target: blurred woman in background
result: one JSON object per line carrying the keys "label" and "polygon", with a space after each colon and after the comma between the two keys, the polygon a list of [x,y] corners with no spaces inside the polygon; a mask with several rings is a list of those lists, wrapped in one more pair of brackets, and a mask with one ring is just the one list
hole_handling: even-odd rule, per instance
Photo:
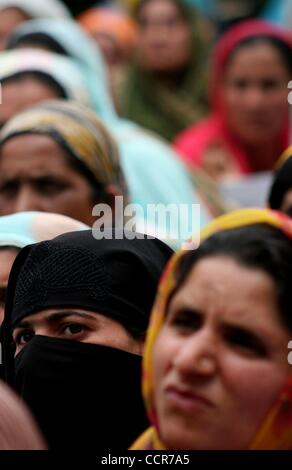
{"label": "blurred woman in background", "polygon": [[135,15],[138,25],[137,45],[134,63],[130,68],[120,95],[120,108],[122,115],[155,132],[171,142],[175,135],[200,118],[206,112],[205,89],[205,72],[206,48],[199,22],[195,12],[187,7],[186,3],[182,0],[142,0],[137,7]]}
{"label": "blurred woman in background", "polygon": [[[90,37],[84,32],[80,26],[69,20],[36,20],[28,22],[15,30],[9,42],[9,47],[21,49],[18,53],[24,52],[26,47],[30,47],[33,40],[34,47],[48,48],[55,53],[58,51],[60,57],[66,56],[79,68],[85,82],[83,91],[87,96],[83,98],[89,105],[105,123],[117,141],[121,157],[121,162],[129,188],[131,203],[139,204],[145,216],[141,217],[142,222],[136,229],[168,240],[175,248],[179,247],[182,241],[189,237],[191,230],[187,218],[180,214],[178,221],[181,235],[171,234],[167,228],[167,237],[162,233],[166,230],[158,224],[156,216],[147,215],[147,208],[151,205],[163,205],[176,204],[178,208],[184,205],[190,213],[192,209],[192,204],[198,204],[202,202],[196,186],[175,152],[161,140],[134,123],[120,118],[116,113],[110,91],[106,68],[99,50]],[[197,223],[203,225],[210,219],[211,215],[208,208],[202,204]],[[1,79],[1,55],[0,57],[0,81]],[[38,67],[37,61],[33,66]],[[71,82],[75,77],[70,77]]]}
{"label": "blurred woman in background", "polygon": [[211,77],[210,97],[212,109],[212,113],[209,118],[193,126],[176,137],[173,145],[188,165],[200,167],[216,180],[220,180],[252,172],[258,172],[272,169],[278,157],[288,145],[288,131],[289,111],[287,87],[291,78],[292,68],[292,37],[290,33],[266,22],[253,20],[236,25],[223,35],[215,49]]}
{"label": "blurred woman in background", "polygon": [[[126,203],[128,199],[128,191],[119,160],[119,153],[115,141],[102,123],[92,111],[76,103],[58,100],[41,104],[22,112],[7,122],[0,134],[0,216],[16,212],[36,210],[46,212],[56,212],[76,219],[91,226],[95,220],[92,213],[94,206],[99,203],[108,204],[115,211],[115,196],[123,196]],[[107,223],[111,227],[114,223],[111,216]]]}
{"label": "blurred woman in background", "polygon": [[58,0],[39,0],[35,1],[27,0],[0,0],[0,50],[4,50],[6,47],[8,38],[14,28],[30,19],[52,17],[57,18],[70,16],[69,10],[65,7],[64,3]]}

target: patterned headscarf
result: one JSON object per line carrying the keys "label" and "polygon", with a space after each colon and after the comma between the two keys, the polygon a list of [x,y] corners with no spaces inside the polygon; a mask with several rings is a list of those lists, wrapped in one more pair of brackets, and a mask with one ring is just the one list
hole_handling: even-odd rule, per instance
{"label": "patterned headscarf", "polygon": [[98,183],[105,187],[114,183],[123,196],[127,196],[127,189],[124,177],[119,161],[119,154],[117,146],[114,140],[108,130],[94,113],[83,106],[74,102],[59,100],[52,100],[30,108],[18,114],[6,123],[0,134],[0,146],[8,140],[18,135],[27,134],[37,134],[48,135],[67,150],[87,167]]}
{"label": "patterned headscarf", "polygon": [[[153,449],[162,450],[166,448],[159,438],[158,429],[158,419],[154,405],[153,392],[153,350],[156,339],[164,323],[168,300],[176,285],[176,272],[186,251],[182,250],[172,257],[161,279],[157,297],[151,314],[150,325],[147,336],[143,368],[143,394],[148,414],[152,427],[145,431],[132,446],[131,450]],[[276,402],[272,407],[267,418],[264,422],[251,445],[250,449],[268,450],[273,449],[292,450],[292,374],[287,379],[286,385],[281,392]],[[241,209],[215,219],[201,231],[201,242],[218,232],[225,231],[237,228],[251,226],[255,224],[267,224],[278,229],[292,239],[292,221],[284,215],[267,209]],[[196,239],[192,239],[189,248],[191,249]]]}

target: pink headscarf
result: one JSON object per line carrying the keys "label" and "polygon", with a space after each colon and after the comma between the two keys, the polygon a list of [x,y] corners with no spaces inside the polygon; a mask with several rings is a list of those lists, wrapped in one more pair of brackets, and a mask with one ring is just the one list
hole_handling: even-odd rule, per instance
{"label": "pink headscarf", "polygon": [[[241,173],[248,173],[252,171],[248,156],[243,145],[230,131],[227,126],[225,112],[222,102],[221,87],[225,66],[228,59],[235,48],[244,40],[252,37],[261,35],[278,39],[289,45],[292,50],[292,37],[291,32],[266,21],[260,20],[248,20],[240,23],[229,29],[221,38],[217,44],[214,51],[211,75],[212,79],[209,91],[209,95],[212,112],[210,117],[191,127],[177,136],[174,142],[174,146],[181,155],[187,164],[191,166],[202,166],[202,157],[209,146],[220,143],[234,159],[234,163],[238,166]],[[288,119],[279,137],[279,156],[288,145]]]}

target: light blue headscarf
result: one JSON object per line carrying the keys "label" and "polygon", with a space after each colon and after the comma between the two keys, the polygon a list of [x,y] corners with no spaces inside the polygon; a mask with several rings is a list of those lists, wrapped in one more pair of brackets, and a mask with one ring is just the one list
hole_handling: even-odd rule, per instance
{"label": "light blue headscarf", "polygon": [[90,227],[69,217],[58,214],[47,213],[35,211],[31,212],[22,212],[0,217],[0,247],[12,247],[20,249],[30,244],[53,238],[61,234],[73,231],[86,230]]}
{"label": "light blue headscarf", "polygon": [[70,17],[71,15],[68,9],[62,1],[58,0],[0,0],[0,10],[10,8],[17,8],[22,11],[30,18],[50,18]]}
{"label": "light blue headscarf", "polygon": [[[134,123],[119,118],[115,110],[108,85],[109,81],[103,59],[95,43],[76,23],[68,19],[48,20],[34,20],[27,22],[16,29],[11,37],[10,44],[17,44],[18,39],[32,33],[43,33],[54,39],[79,66],[83,72],[87,82],[87,92],[89,93],[91,106],[95,111],[106,123],[118,142],[121,155],[121,161],[128,184],[132,203],[140,204],[146,213],[147,204],[163,205],[176,204],[180,206],[188,206],[188,214],[193,213],[191,205],[200,204],[200,200],[195,191],[189,175],[186,169],[172,149],[161,139],[145,131]],[[190,234],[208,222],[211,217],[201,205],[200,218],[192,222],[181,215],[180,220],[180,236],[178,240],[170,242],[173,247],[178,247]],[[147,223],[155,226],[155,220],[148,216]]]}
{"label": "light blue headscarf", "polygon": [[[266,4],[263,8],[261,13],[258,18],[264,19],[281,25],[287,25],[288,15],[291,20],[291,11],[292,7],[291,0],[267,0]],[[212,18],[217,18],[220,14],[219,6],[217,0],[184,0],[189,4],[197,8],[204,14]]]}
{"label": "light blue headscarf", "polygon": [[82,72],[76,64],[68,57],[63,56],[43,50],[33,49],[23,49],[6,51],[0,52],[0,83],[7,79],[24,72],[39,72],[52,78],[64,91],[68,99],[79,101],[86,105],[90,104],[90,98],[86,90],[86,81]]}

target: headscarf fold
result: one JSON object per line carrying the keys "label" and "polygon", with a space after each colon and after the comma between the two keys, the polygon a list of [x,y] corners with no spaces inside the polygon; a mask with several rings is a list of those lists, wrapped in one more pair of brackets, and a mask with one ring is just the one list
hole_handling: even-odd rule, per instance
{"label": "headscarf fold", "polygon": [[48,135],[60,145],[70,152],[73,156],[84,164],[94,177],[97,182],[101,184],[104,188],[109,185],[114,184],[121,193],[127,198],[127,189],[122,170],[119,161],[119,154],[117,146],[107,129],[94,113],[80,104],[72,102],[59,100],[46,102],[42,103],[18,114],[5,125],[0,134],[0,145],[2,145],[8,140],[18,135],[27,134],[35,134]]}
{"label": "headscarf fold", "polygon": [[[175,138],[174,143],[174,147],[182,156],[185,162],[191,166],[202,166],[204,153],[211,147],[219,145],[223,147],[230,156],[235,166],[243,174],[249,173],[253,171],[253,163],[250,159],[247,150],[244,145],[236,136],[232,134],[229,128],[225,111],[223,106],[221,94],[225,65],[234,50],[243,40],[258,36],[264,36],[271,38],[279,39],[290,47],[292,52],[292,37],[291,32],[263,20],[248,20],[234,26],[224,34],[222,36],[215,47],[210,75],[211,75],[210,87],[209,92],[210,104],[212,112],[210,116],[206,119],[184,131]],[[287,119],[278,135],[278,156],[288,146],[288,115],[287,113]]]}
{"label": "headscarf fold", "polygon": [[56,0],[0,0],[0,10],[5,9],[12,8],[16,8],[20,10],[30,18],[43,18],[48,17],[55,18],[59,18],[71,16],[69,11],[62,1]]}
{"label": "headscarf fold", "polygon": [[[142,382],[144,399],[149,419],[152,425],[146,432],[139,437],[132,446],[131,450],[153,449],[164,450],[165,447],[159,436],[159,423],[155,408],[153,396],[153,350],[155,342],[164,322],[169,298],[176,286],[177,280],[176,273],[186,251],[182,250],[171,258],[161,279],[156,300],[153,307],[150,320],[150,325],[148,330],[143,362],[143,377]],[[292,449],[292,376],[287,376],[287,382],[251,444],[250,448],[262,450],[283,449]],[[241,209],[215,219],[202,230],[200,238],[201,243],[216,233],[242,227],[247,227],[256,224],[267,224],[281,231],[292,240],[292,221],[283,214],[266,209]],[[188,248],[191,249],[197,245],[196,235],[190,240]]]}

